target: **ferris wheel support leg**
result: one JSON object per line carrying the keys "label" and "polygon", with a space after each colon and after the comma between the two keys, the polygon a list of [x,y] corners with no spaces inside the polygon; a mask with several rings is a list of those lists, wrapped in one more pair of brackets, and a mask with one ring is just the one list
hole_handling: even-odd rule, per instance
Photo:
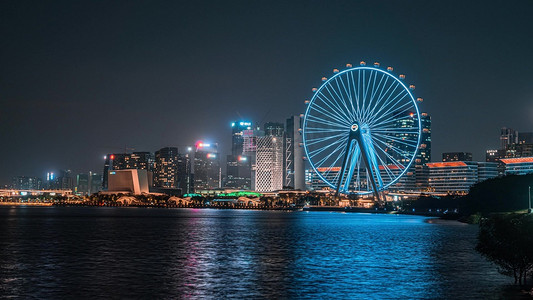
{"label": "ferris wheel support leg", "polygon": [[[368,173],[370,177],[370,181],[372,185],[375,200],[380,206],[383,205],[382,201],[380,196],[379,189],[382,185],[381,177],[379,173],[379,169],[377,165],[375,151],[370,142],[369,143],[370,138],[368,136],[367,138],[363,137],[363,134],[359,128],[354,131],[354,137],[358,143],[360,147],[361,153],[365,161],[365,165]],[[377,180],[380,185],[378,188]]]}
{"label": "ferris wheel support leg", "polygon": [[[339,174],[339,178],[336,191],[335,198],[339,200],[341,186],[344,180],[344,175],[348,158],[353,147],[353,143],[354,139],[351,134],[348,140],[346,149],[342,164],[342,166]],[[349,178],[346,179],[349,180]]]}

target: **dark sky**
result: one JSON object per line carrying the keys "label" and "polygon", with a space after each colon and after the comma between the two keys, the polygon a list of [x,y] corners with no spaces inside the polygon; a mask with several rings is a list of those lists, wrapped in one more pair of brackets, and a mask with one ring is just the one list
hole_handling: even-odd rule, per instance
{"label": "dark sky", "polygon": [[415,95],[425,99],[420,109],[432,115],[433,160],[439,160],[443,151],[468,151],[474,153],[474,159],[484,159],[484,150],[499,146],[499,129],[504,125],[522,131],[533,131],[533,1],[265,1],[33,1],[0,1],[0,158],[0,183],[8,183],[14,175],[43,176],[49,170],[70,169],[74,172],[101,171],[105,153],[124,151],[125,145],[140,151],[153,151],[165,146],[189,145],[200,139],[219,143],[223,154],[230,149],[230,121],[245,118],[254,122],[279,121],[304,111],[304,100],[312,96],[311,88],[320,85],[322,76],[331,76],[333,68],[341,68],[347,63],[357,64],[360,60],[377,61],[407,76],[406,82],[416,85]]}

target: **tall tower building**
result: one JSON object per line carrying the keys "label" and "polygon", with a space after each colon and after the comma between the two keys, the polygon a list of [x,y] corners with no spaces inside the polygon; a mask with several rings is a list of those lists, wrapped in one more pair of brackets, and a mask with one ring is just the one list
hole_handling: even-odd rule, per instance
{"label": "tall tower building", "polygon": [[302,123],[303,119],[299,116],[293,116],[286,120],[286,131],[284,161],[284,185],[299,190],[306,190],[305,181],[305,166],[303,144],[303,139],[301,133]]}
{"label": "tall tower building", "polygon": [[265,136],[270,136],[283,137],[284,133],[284,124],[280,123],[272,122],[268,122],[264,124],[264,130]]}
{"label": "tall tower building", "polygon": [[154,181],[156,187],[167,188],[178,188],[178,149],[175,147],[166,147],[161,149],[155,153],[155,166],[156,164],[155,172]]}
{"label": "tall tower building", "polygon": [[[283,187],[284,176],[283,171],[283,133],[281,136],[267,135],[261,137],[257,137],[256,164],[255,185],[255,190],[259,192],[268,192],[282,189]],[[271,131],[269,132],[272,133],[279,134],[279,132]]]}
{"label": "tall tower building", "polygon": [[248,190],[251,189],[251,168],[252,158],[244,154],[245,149],[245,132],[252,130],[252,123],[247,121],[232,122],[232,154],[227,156],[226,165],[226,176],[225,187],[236,189]]}
{"label": "tall tower building", "polygon": [[178,182],[178,186],[181,190],[182,194],[187,194],[194,193],[194,178],[192,172],[192,168],[190,156],[187,152],[187,154],[178,154],[178,159],[177,163],[178,175],[177,174]]}
{"label": "tall tower building", "polygon": [[193,170],[194,176],[194,187],[195,191],[216,189],[221,187],[221,176],[220,161],[217,149],[217,144],[204,143],[201,141],[196,142],[196,150],[194,160],[194,166]]}
{"label": "tall tower building", "polygon": [[500,137],[501,149],[507,149],[508,146],[512,144],[517,144],[518,142],[518,132],[510,128],[503,127],[501,130]]}

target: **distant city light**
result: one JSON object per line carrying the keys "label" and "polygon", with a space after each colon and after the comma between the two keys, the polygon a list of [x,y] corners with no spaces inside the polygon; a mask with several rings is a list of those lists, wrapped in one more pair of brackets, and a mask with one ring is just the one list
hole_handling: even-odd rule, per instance
{"label": "distant city light", "polygon": [[239,161],[247,161],[247,157],[245,156],[239,156]]}
{"label": "distant city light", "polygon": [[192,147],[189,147],[188,146],[187,151],[191,152],[189,151],[192,151]]}
{"label": "distant city light", "polygon": [[110,154],[110,159],[113,160],[114,160],[115,156],[112,154],[111,156]]}
{"label": "distant city light", "polygon": [[201,141],[197,141],[195,145],[197,149],[206,147],[210,147],[211,145],[209,143],[205,143]]}
{"label": "distant city light", "polygon": [[208,153],[207,156],[207,158],[216,158],[216,154],[214,153]]}

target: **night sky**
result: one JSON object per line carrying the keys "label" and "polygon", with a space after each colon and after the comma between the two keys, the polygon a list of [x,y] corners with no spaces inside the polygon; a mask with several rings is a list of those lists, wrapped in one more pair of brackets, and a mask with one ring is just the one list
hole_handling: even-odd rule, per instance
{"label": "night sky", "polygon": [[394,67],[396,74],[406,74],[406,83],[416,85],[415,95],[425,99],[420,108],[432,116],[433,161],[440,161],[442,151],[473,151],[475,160],[484,160],[484,150],[499,147],[499,127],[506,126],[521,131],[533,131],[533,1],[280,1],[167,1],[0,1],[0,50],[0,184],[9,184],[13,175],[44,176],[48,170],[71,169],[73,173],[93,171],[102,172],[104,154],[124,151],[125,147],[152,152],[162,147],[191,145],[198,139],[218,143],[222,154],[228,154],[231,144],[231,121],[242,119],[262,124],[267,121],[283,121],[292,114],[302,113],[305,108],[304,101],[312,96],[311,88],[320,86],[322,76],[330,77],[333,69],[364,60]]}

